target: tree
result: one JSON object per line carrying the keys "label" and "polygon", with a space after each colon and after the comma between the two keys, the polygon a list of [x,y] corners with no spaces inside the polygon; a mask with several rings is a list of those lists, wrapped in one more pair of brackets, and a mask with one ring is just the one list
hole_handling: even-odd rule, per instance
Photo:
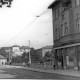
{"label": "tree", "polygon": [[0,51],[0,55],[2,55],[2,56],[6,57],[7,53],[4,48],[1,48]]}
{"label": "tree", "polygon": [[30,52],[31,56],[32,63],[33,62],[40,62],[41,61],[41,57],[33,47]]}
{"label": "tree", "polygon": [[43,60],[44,62],[51,61],[53,56],[52,57],[52,52],[51,54],[48,50],[48,52],[46,52],[45,57],[44,55]]}
{"label": "tree", "polygon": [[17,57],[12,57],[12,62],[19,63],[21,63],[22,62],[21,57],[22,56],[15,56]]}
{"label": "tree", "polygon": [[29,53],[25,52],[24,52],[21,57],[22,62],[24,62],[28,63],[29,59]]}
{"label": "tree", "polygon": [[6,52],[5,46],[4,48],[3,46],[0,50],[0,55],[4,56],[8,61],[9,59],[9,52]]}

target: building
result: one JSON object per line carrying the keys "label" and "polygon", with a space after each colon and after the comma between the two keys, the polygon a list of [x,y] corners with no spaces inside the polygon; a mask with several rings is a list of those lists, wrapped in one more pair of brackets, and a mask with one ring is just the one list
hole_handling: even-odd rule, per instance
{"label": "building", "polygon": [[54,47],[55,57],[56,63],[58,66],[59,58],[61,58],[62,59],[61,64],[63,64],[63,68],[66,69],[72,65],[73,68],[79,70],[80,68],[80,63],[79,65],[80,61],[80,0],[56,0],[47,8],[52,9],[53,21],[53,27]]}
{"label": "building", "polygon": [[43,47],[37,50],[37,53],[41,55],[40,56],[44,57],[46,53],[47,52],[51,52],[53,48],[53,46],[47,46]]}
{"label": "building", "polygon": [[0,65],[5,65],[7,62],[7,60],[4,56],[0,55]]}
{"label": "building", "polygon": [[22,52],[27,52],[28,53],[29,52],[31,48],[27,46],[21,46],[20,49]]}
{"label": "building", "polygon": [[27,52],[29,52],[31,48],[30,48],[27,46],[22,46],[14,45],[13,47],[12,45],[12,50],[13,56],[16,56],[14,57],[19,56],[20,56],[25,52],[29,53]]}
{"label": "building", "polygon": [[23,52],[20,51],[20,46],[16,45],[15,45],[13,46],[12,47],[12,56],[16,56],[14,57],[22,55]]}
{"label": "building", "polygon": [[44,57],[46,53],[46,52],[50,52],[50,54],[53,48],[53,46],[44,46],[46,47],[42,47],[42,56]]}
{"label": "building", "polygon": [[21,46],[16,45],[12,46],[12,50],[13,52],[17,52],[20,51],[20,47]]}

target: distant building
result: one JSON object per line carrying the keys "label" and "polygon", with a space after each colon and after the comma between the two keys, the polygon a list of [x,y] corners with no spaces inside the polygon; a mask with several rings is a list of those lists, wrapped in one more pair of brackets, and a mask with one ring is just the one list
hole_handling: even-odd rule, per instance
{"label": "distant building", "polygon": [[15,56],[21,56],[24,52],[28,53],[30,50],[31,49],[27,46],[22,46],[14,45],[13,47],[12,45],[12,50],[13,56],[17,57]]}
{"label": "distant building", "polygon": [[37,55],[38,53],[42,58],[42,48],[35,50],[37,51]]}
{"label": "distant building", "polygon": [[25,52],[29,52],[31,48],[27,46],[21,46],[20,49],[20,51]]}
{"label": "distant building", "polygon": [[19,52],[20,50],[20,46],[16,45],[12,46],[12,51],[15,52]]}
{"label": "distant building", "polygon": [[19,56],[23,53],[20,51],[20,46],[16,45],[15,45],[13,46],[12,47],[12,56],[16,56],[14,57]]}
{"label": "distant building", "polygon": [[53,48],[53,46],[47,46],[43,47],[39,49],[37,49],[37,53],[41,55],[43,58],[45,56],[46,52],[51,52]]}
{"label": "distant building", "polygon": [[44,57],[46,53],[46,52],[50,52],[50,54],[53,48],[53,46],[44,46],[46,47],[42,47],[42,56]]}
{"label": "distant building", "polygon": [[0,65],[5,65],[7,61],[7,60],[4,56],[0,55]]}

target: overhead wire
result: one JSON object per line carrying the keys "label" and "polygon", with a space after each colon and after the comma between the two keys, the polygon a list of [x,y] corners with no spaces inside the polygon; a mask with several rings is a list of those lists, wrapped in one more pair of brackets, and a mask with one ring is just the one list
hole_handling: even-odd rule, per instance
{"label": "overhead wire", "polygon": [[17,34],[12,38],[5,44],[4,45],[8,44],[12,41],[25,30],[29,28],[37,19],[49,11],[51,10],[48,9],[46,10],[42,13],[34,18],[33,21],[32,21],[26,26]]}

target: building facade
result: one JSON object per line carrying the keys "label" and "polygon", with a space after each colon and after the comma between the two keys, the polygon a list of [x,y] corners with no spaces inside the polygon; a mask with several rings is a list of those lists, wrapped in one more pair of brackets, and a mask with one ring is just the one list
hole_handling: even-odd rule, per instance
{"label": "building facade", "polygon": [[50,54],[53,48],[53,46],[44,46],[46,47],[42,47],[42,57],[44,57],[46,53],[46,52],[50,52]]}
{"label": "building facade", "polygon": [[26,46],[21,46],[16,45],[12,46],[12,55],[16,57],[17,56],[21,56],[24,52],[28,53],[31,49],[30,47]]}
{"label": "building facade", "polygon": [[37,49],[37,53],[42,57],[44,57],[46,53],[46,52],[50,52],[50,54],[53,48],[53,46],[45,46],[39,49]]}
{"label": "building facade", "polygon": [[54,41],[54,48],[55,58],[57,66],[59,66],[59,62],[61,64],[64,69],[66,69],[70,67],[74,67],[72,68],[79,70],[80,68],[80,0],[56,0],[47,8],[52,9],[53,21],[53,33],[54,37],[53,35]]}
{"label": "building facade", "polygon": [[0,65],[5,65],[7,62],[7,60],[4,56],[0,55]]}

